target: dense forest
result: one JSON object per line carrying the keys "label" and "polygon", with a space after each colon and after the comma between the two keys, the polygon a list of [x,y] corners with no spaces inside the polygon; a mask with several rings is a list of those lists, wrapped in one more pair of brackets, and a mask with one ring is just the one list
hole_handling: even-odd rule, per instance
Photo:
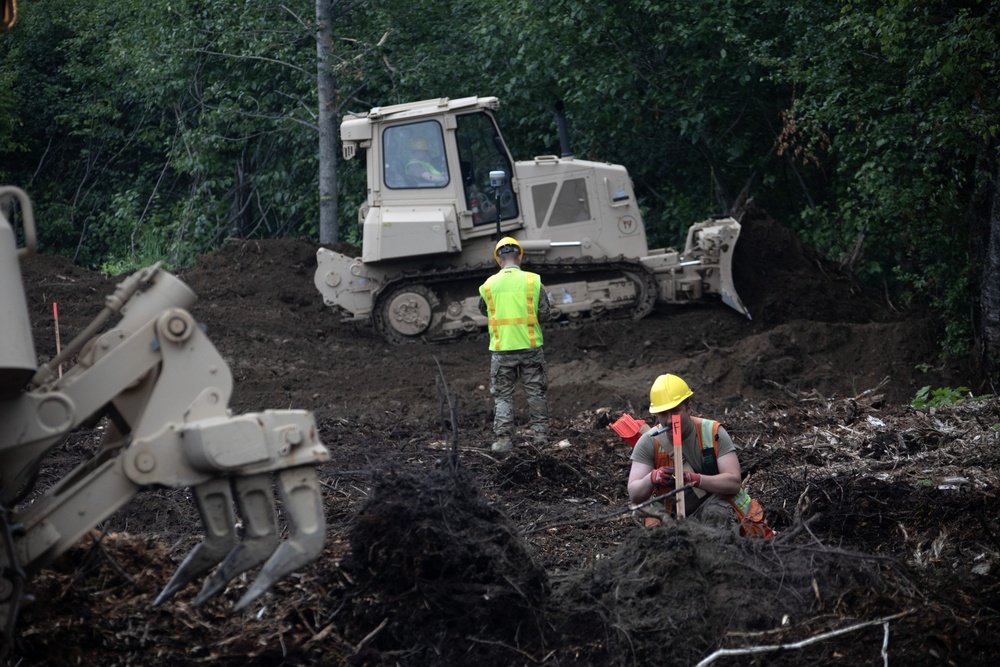
{"label": "dense forest", "polygon": [[1000,0],[900,0],[878,3],[790,0],[605,0],[512,0],[502,3],[473,0],[318,0],[314,3],[236,3],[224,1],[43,0],[21,3],[16,27],[0,37],[0,183],[19,185],[32,196],[43,252],[65,255],[81,266],[117,274],[161,259],[170,267],[185,267],[227,238],[309,237],[319,242],[356,241],[356,209],[365,196],[364,164],[338,161],[336,122],[347,111],[435,97],[498,96],[503,130],[515,158],[560,152],[555,107],[567,111],[574,155],[626,165],[642,200],[649,237],[657,244],[677,244],[689,224],[710,214],[737,211],[749,198],[793,229],[809,245],[885,295],[886,308],[929,308],[939,317],[942,354],[971,358],[994,380],[1000,352],[1000,76]]}

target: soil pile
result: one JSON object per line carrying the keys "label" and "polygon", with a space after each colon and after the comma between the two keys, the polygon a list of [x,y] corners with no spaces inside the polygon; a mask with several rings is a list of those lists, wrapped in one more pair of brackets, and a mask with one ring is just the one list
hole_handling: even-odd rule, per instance
{"label": "soil pile", "polygon": [[[307,240],[231,241],[179,275],[201,297],[191,310],[230,366],[235,382],[230,404],[235,413],[289,407],[313,410],[332,460],[320,469],[328,529],[325,553],[244,613],[231,610],[255,574],[234,581],[223,595],[198,609],[191,608],[200,580],[155,609],[149,605],[203,532],[188,489],[148,491],[134,500],[27,586],[38,602],[24,605],[9,664],[67,663],[169,665],[192,662],[220,665],[637,664],[864,664],[907,661],[911,665],[991,665],[1000,633],[1000,496],[997,485],[1000,406],[994,397],[921,412],[908,406],[920,387],[977,386],[963,368],[940,364],[933,341],[936,323],[918,313],[898,313],[804,250],[791,233],[759,211],[750,211],[737,249],[736,286],[754,317],[751,321],[720,304],[660,308],[643,320],[546,331],[554,440],[541,448],[520,437],[511,456],[490,453],[492,414],[485,340],[473,337],[448,345],[387,346],[367,324],[341,322],[326,309],[312,283],[316,246]],[[778,539],[756,543],[687,522],[645,531],[626,499],[629,448],[607,425],[624,412],[645,418],[651,380],[665,371],[683,376],[695,391],[695,413],[724,420],[737,443],[746,489],[761,502]],[[22,261],[38,357],[48,360],[56,350],[52,303],[58,302],[62,346],[94,317],[117,282],[49,256]],[[39,486],[50,486],[97,446],[100,431],[82,428],[47,458]],[[756,658],[713,654],[742,647],[764,647]],[[525,424],[523,395],[517,393],[520,421]]]}
{"label": "soil pile", "polygon": [[538,651],[544,644],[544,616],[540,611],[550,592],[547,577],[514,526],[500,511],[484,502],[475,479],[462,467],[447,465],[448,470],[410,472],[406,468],[376,475],[373,493],[353,521],[350,536],[351,551],[343,567],[360,587],[349,599],[342,615],[349,625],[380,628],[380,640],[365,654],[365,660],[390,664],[402,657],[410,664],[499,664],[511,659],[505,643],[515,636],[522,650]]}

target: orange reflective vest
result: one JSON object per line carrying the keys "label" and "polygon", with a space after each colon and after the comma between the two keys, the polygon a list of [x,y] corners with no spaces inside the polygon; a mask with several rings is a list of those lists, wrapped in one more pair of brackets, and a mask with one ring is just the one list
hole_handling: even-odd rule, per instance
{"label": "orange reflective vest", "polygon": [[490,336],[490,351],[514,351],[540,347],[543,343],[543,334],[538,318],[538,306],[541,288],[541,281],[538,275],[513,266],[503,269],[489,278],[480,288],[480,294],[487,305],[489,316],[488,325]]}
{"label": "orange reflective vest", "polygon": [[[767,538],[773,537],[774,533],[767,523],[760,504],[749,496],[742,486],[736,495],[721,496],[731,506],[738,518],[740,535]],[[690,417],[695,424],[698,443],[703,455],[702,474],[711,475],[718,475],[718,431],[721,423],[713,420],[695,417]],[[654,437],[655,454],[654,468],[673,466],[672,447],[661,447]],[[663,502],[668,512],[673,512],[673,503],[670,498]],[[662,495],[671,489],[660,487],[654,489],[654,495]],[[657,525],[659,521],[652,517],[646,517],[645,525]]]}

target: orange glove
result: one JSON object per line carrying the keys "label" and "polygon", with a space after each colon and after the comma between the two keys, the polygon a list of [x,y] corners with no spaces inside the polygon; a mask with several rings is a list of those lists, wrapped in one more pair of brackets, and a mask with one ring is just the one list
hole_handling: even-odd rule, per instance
{"label": "orange glove", "polygon": [[674,482],[674,467],[662,467],[653,470],[650,474],[650,479],[654,486],[661,486],[673,488]]}

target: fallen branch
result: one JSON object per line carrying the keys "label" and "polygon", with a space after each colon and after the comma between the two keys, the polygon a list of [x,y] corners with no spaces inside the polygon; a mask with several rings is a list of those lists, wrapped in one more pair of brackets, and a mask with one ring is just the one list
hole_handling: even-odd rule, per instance
{"label": "fallen branch", "polygon": [[[105,526],[99,534],[94,535],[95,531],[91,531],[90,537],[91,537],[93,544],[92,548],[85,562],[90,560],[90,556],[95,550],[100,552],[117,572],[130,584],[135,585],[136,581],[130,576],[108,551],[103,544],[103,540],[109,530]],[[77,577],[81,576],[82,569],[77,573]]]}
{"label": "fallen branch", "polygon": [[366,635],[354,648],[355,654],[358,654],[364,646],[376,637],[387,625],[389,618],[385,617],[377,627]]}
{"label": "fallen branch", "polygon": [[635,505],[631,505],[625,509],[589,518],[569,521],[558,521],[529,528],[522,531],[522,535],[528,535],[552,528],[576,525],[588,524],[609,519],[625,514],[630,513],[666,499],[688,489],[693,488],[693,485],[687,484],[680,488],[662,495],[651,498],[641,503]]}
{"label": "fallen branch", "polygon": [[720,649],[711,654],[698,663],[695,667],[704,667],[710,664],[720,657],[729,656],[750,655],[785,650],[800,649],[813,644],[867,627],[882,624],[886,626],[882,647],[883,658],[887,658],[888,635],[888,621],[896,620],[912,613],[912,609],[894,615],[871,621],[864,622],[818,635],[804,640],[787,644],[748,647],[729,649]]}

